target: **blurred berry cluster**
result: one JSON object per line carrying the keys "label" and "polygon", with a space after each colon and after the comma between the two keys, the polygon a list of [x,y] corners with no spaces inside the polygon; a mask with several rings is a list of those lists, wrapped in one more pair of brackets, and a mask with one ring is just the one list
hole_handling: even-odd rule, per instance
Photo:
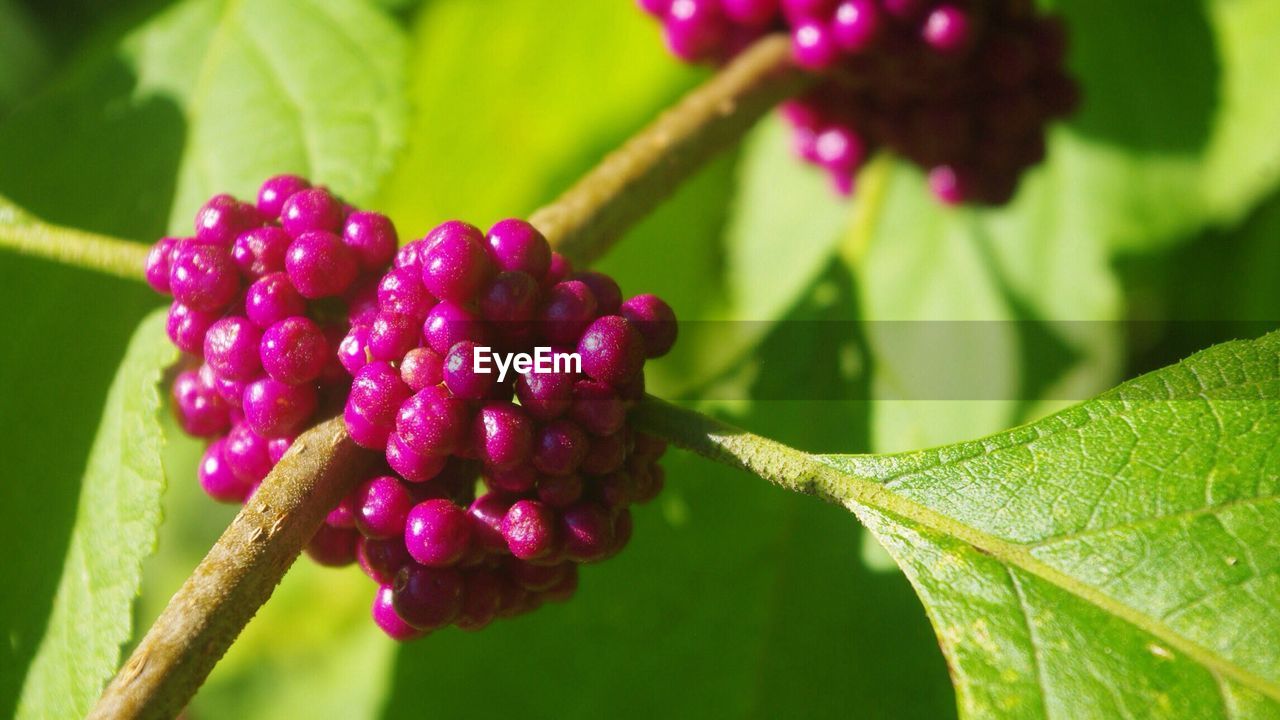
{"label": "blurred berry cluster", "polygon": [[642,8],[662,21],[670,52],[688,62],[723,62],[761,36],[778,30],[791,34],[795,63],[825,75],[819,84],[783,108],[794,129],[796,154],[826,170],[840,193],[852,193],[857,171],[874,151],[884,147],[926,169],[933,194],[943,203],[1001,205],[1012,199],[1022,172],[1044,159],[1046,125],[1073,112],[1079,103],[1079,89],[1064,67],[1068,39],[1060,18],[1037,12],[1033,0],[637,0]]}
{"label": "blurred berry cluster", "polygon": [[[167,333],[185,357],[172,387],[175,412],[185,433],[211,440],[197,472],[204,491],[222,502],[245,502],[321,409],[345,403],[344,422],[356,443],[385,454],[385,462],[332,511],[306,551],[318,563],[336,566],[357,562],[379,586],[373,605],[373,620],[394,639],[410,639],[450,624],[469,630],[534,609],[543,601],[568,599],[577,587],[577,566],[619,553],[631,535],[630,504],[649,501],[663,488],[662,443],[629,428],[626,412],[644,393],[644,360],[668,353],[677,335],[672,308],[652,294],[623,299],[619,286],[603,273],[574,271],[531,224],[505,219],[487,232],[454,220],[402,248],[387,217],[354,209],[326,190],[287,174],[266,180],[254,205],[220,194],[199,209],[193,236],[158,240],[147,258],[146,278],[155,290],[173,296]],[[477,353],[536,356],[538,347],[564,358],[563,366],[536,363],[507,373],[477,372]]]}

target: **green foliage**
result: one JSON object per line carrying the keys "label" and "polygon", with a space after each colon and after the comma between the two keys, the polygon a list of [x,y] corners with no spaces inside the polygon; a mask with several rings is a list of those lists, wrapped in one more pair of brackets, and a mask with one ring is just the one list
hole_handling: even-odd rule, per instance
{"label": "green foliage", "polygon": [[79,503],[61,576],[44,635],[27,674],[16,716],[20,718],[72,717],[86,714],[119,664],[121,646],[132,636],[131,607],[142,582],[142,561],[154,549],[160,517],[160,498],[165,485],[160,458],[162,440],[159,418],[162,405],[159,386],[164,369],[178,357],[164,332],[165,312],[150,313],[134,335],[111,385],[81,483]]}

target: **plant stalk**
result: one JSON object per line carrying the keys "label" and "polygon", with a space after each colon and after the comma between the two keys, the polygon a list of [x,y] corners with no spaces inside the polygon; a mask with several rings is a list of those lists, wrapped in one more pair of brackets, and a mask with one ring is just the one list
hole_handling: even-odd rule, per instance
{"label": "plant stalk", "polygon": [[[360,481],[377,456],[356,446],[346,433],[341,418],[332,418],[303,433],[178,592],[109,685],[91,714],[92,718],[172,718],[182,710],[246,624],[268,597],[328,514],[329,510]],[[788,38],[778,36],[763,38],[613,153],[556,201],[533,214],[531,221],[544,232],[551,244],[581,265],[601,256],[624,231],[656,207],[719,151],[732,145],[770,108],[806,86],[808,78],[791,64]],[[133,277],[140,277],[145,248],[135,259]],[[0,246],[7,246],[4,230],[0,225]],[[114,267],[84,263],[105,271]]]}

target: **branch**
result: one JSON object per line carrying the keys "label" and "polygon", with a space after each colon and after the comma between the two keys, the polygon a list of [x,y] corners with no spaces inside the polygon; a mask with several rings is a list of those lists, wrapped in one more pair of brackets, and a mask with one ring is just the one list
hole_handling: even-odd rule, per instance
{"label": "branch", "polygon": [[0,196],[0,247],[25,255],[36,257],[129,279],[142,280],[145,260],[150,247],[143,244],[42,222],[23,212]]}
{"label": "branch", "polygon": [[576,263],[587,264],[602,256],[622,234],[674,192],[684,180],[722,150],[735,144],[756,121],[780,102],[804,89],[813,79],[790,62],[791,41],[783,34],[763,38],[601,162],[553,203],[537,211],[528,219]]}
{"label": "branch", "polygon": [[[361,470],[377,456],[359,448],[348,438],[340,418],[333,418],[303,433],[176,595],[107,688],[90,718],[169,718],[181,711],[254,613],[263,604],[333,506],[362,479]],[[790,63],[787,39],[770,36],[748,50],[612,155],[554,203],[533,214],[532,219],[554,245],[581,263],[600,256],[629,225],[642,218],[719,150],[733,144],[768,109],[806,84]]]}

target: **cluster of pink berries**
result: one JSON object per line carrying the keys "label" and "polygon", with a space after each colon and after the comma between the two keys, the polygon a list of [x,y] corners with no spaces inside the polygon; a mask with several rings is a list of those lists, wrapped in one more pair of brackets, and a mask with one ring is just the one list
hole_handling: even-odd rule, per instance
{"label": "cluster of pink berries", "polygon": [[169,337],[187,356],[186,367],[174,380],[172,389],[177,418],[188,435],[212,439],[198,471],[206,493],[223,502],[244,502],[288,448],[294,436],[313,422],[322,403],[344,395],[350,382],[334,351],[347,330],[347,306],[361,299],[389,265],[399,243],[392,223],[380,214],[354,210],[326,190],[295,176],[281,175],[265,181],[254,205],[226,195],[215,196],[197,212],[193,237],[160,239],[151,249],[144,272],[153,289],[173,296],[167,326]]}
{"label": "cluster of pink berries", "polygon": [[[379,586],[372,609],[375,622],[394,639],[410,639],[451,624],[468,630],[534,609],[543,601],[568,599],[577,587],[577,564],[601,560],[620,552],[632,533],[629,504],[650,501],[663,486],[662,443],[628,427],[627,409],[644,394],[643,362],[669,352],[678,332],[672,308],[652,294],[623,299],[616,282],[599,272],[576,272],[528,222],[506,219],[487,232],[454,220],[400,249],[394,225],[383,215],[355,210],[327,191],[292,175],[266,180],[254,205],[220,194],[200,208],[193,237],[160,239],[147,257],[146,279],[157,291],[173,295],[167,333],[186,358],[173,384],[174,408],[184,432],[211,440],[197,472],[203,489],[220,502],[245,502],[321,408],[345,403],[345,424],[357,444],[385,453],[385,464],[338,505],[306,549],[322,565],[358,563]],[[476,359],[485,351],[539,358],[539,347],[565,363],[516,362],[509,378],[481,371]]]}
{"label": "cluster of pink berries", "polygon": [[[670,307],[652,294],[624,299],[617,284],[603,273],[574,271],[529,223],[509,218],[484,231],[463,222],[449,221],[401,249],[376,290],[377,309],[352,315],[352,328],[339,347],[338,358],[354,378],[343,417],[351,436],[362,446],[383,452],[396,477],[374,478],[348,499],[360,539],[360,562],[382,586],[374,612],[378,624],[392,637],[407,638],[451,624],[470,630],[534,608],[542,601],[568,598],[576,588],[578,564],[599,561],[620,552],[632,532],[629,505],[654,498],[664,483],[658,460],[665,445],[628,428],[626,411],[643,395],[643,363],[667,353],[676,339],[676,319]],[[498,354],[525,360],[487,362]],[[485,491],[476,497],[477,477]]]}
{"label": "cluster of pink berries", "polygon": [[852,193],[856,172],[876,149],[887,148],[926,169],[933,194],[944,203],[1004,204],[1012,198],[1023,171],[1044,159],[1046,125],[1075,111],[1079,101],[1079,89],[1064,67],[1068,38],[1060,18],[1038,13],[1030,0],[638,0],[642,8],[662,21],[668,48],[683,60],[722,62],[764,34],[784,30],[792,36],[794,58],[798,65],[825,73],[822,81],[805,95],[788,103],[783,110],[793,126],[797,155],[825,169],[840,193]]}

